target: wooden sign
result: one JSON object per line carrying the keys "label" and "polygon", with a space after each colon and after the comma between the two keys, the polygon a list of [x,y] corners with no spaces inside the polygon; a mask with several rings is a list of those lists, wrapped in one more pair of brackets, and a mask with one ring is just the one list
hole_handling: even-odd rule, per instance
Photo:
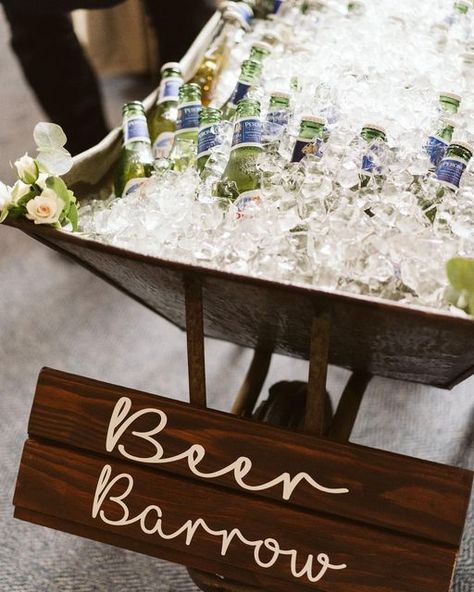
{"label": "wooden sign", "polygon": [[186,565],[269,590],[293,592],[295,588],[326,592],[391,592],[448,592],[464,523],[474,475],[466,471],[354,445],[340,444],[299,434],[163,398],[46,369],[40,374],[14,500],[18,518]]}

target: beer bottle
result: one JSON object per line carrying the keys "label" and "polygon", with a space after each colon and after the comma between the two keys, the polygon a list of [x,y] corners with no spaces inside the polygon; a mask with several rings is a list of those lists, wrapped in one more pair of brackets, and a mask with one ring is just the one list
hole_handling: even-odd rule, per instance
{"label": "beer bottle", "polygon": [[197,168],[201,174],[205,167],[213,148],[221,144],[221,140],[219,127],[222,117],[222,112],[218,109],[206,107],[201,110],[200,119],[198,141]]}
{"label": "beer bottle", "polygon": [[231,96],[223,107],[223,120],[232,120],[236,112],[238,103],[244,98],[246,97],[251,87],[258,85],[262,72],[262,65],[260,62],[252,60],[246,60],[242,63],[240,76],[237,84]]}
{"label": "beer bottle", "polygon": [[153,153],[155,158],[167,158],[172,147],[178,111],[179,90],[183,84],[180,63],[171,62],[164,65],[161,70],[162,77],[158,93],[157,101],[151,114],[149,120],[150,133],[152,144]]}
{"label": "beer bottle", "polygon": [[240,101],[238,105],[230,157],[221,179],[217,186],[218,196],[228,198],[234,202],[238,199],[237,206],[240,212],[251,202],[258,202],[260,198],[260,180],[257,168],[257,161],[263,150],[262,143],[262,126],[260,116],[261,111],[259,100],[247,98]]}
{"label": "beer bottle", "polygon": [[458,113],[462,99],[460,95],[453,93],[446,92],[442,92],[439,96],[439,107],[441,112],[447,115],[454,115]]}
{"label": "beer bottle", "polygon": [[119,197],[124,197],[136,191],[146,178],[152,175],[154,160],[151,147],[151,142],[143,104],[137,100],[125,104],[123,108],[123,145],[117,165],[115,180],[115,194]]}
{"label": "beer bottle", "polygon": [[281,126],[286,128],[288,126],[290,114],[290,94],[285,92],[278,91],[271,93],[268,112],[266,118],[267,122]]}
{"label": "beer bottle", "polygon": [[305,155],[314,154],[317,156],[323,156],[320,149],[323,142],[324,132],[326,121],[324,118],[315,116],[307,115],[302,118],[300,126],[299,135],[296,141],[291,159],[291,163],[297,163],[301,161]]}
{"label": "beer bottle", "polygon": [[473,149],[469,144],[460,141],[456,141],[451,143],[447,149],[444,157],[439,164],[436,170],[435,176],[442,186],[452,191],[459,189],[461,179],[473,155]]}
{"label": "beer bottle", "polygon": [[226,8],[223,14],[220,28],[209,48],[203,57],[191,81],[197,84],[201,87],[202,97],[202,104],[207,107],[212,101],[215,95],[217,82],[222,71],[228,62],[231,49],[236,44],[240,32],[248,28],[247,22],[239,12],[231,6]]}
{"label": "beer bottle", "polygon": [[269,44],[263,41],[258,41],[253,44],[250,51],[249,60],[257,61],[261,63],[271,54],[272,48]]}
{"label": "beer bottle", "polygon": [[360,176],[360,184],[361,188],[367,187],[371,178],[375,179],[381,183],[383,180],[383,174],[382,167],[376,163],[374,157],[382,154],[383,146],[387,139],[386,130],[382,127],[376,124],[369,123],[364,125],[361,131],[361,137],[366,141],[368,150],[363,157]]}
{"label": "beer bottle", "polygon": [[426,151],[434,168],[433,171],[437,167],[444,156],[447,148],[451,141],[453,136],[454,130],[456,124],[453,120],[442,117],[439,122],[436,132],[429,137],[425,146]]}
{"label": "beer bottle", "polygon": [[181,172],[196,162],[196,158],[199,123],[199,117],[202,106],[201,103],[201,90],[198,84],[193,83],[189,83],[182,86],[179,93],[179,102],[177,122],[173,145],[170,155],[170,159],[173,169]]}

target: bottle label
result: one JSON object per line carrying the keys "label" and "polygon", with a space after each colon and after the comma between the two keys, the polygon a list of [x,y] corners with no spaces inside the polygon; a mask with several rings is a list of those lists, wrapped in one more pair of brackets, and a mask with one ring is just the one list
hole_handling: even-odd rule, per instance
{"label": "bottle label", "polygon": [[314,155],[320,158],[323,156],[321,149],[322,144],[322,140],[319,138],[310,141],[306,139],[302,138],[298,138],[295,144],[291,161],[294,163],[299,162],[307,155]]}
{"label": "bottle label", "polygon": [[148,128],[146,117],[143,115],[134,115],[124,120],[123,130],[124,144],[125,146],[129,143],[139,141],[151,143]]}
{"label": "bottle label", "polygon": [[269,111],[267,115],[267,121],[270,123],[282,126],[288,126],[288,111],[284,110],[276,110],[274,111]]}
{"label": "bottle label", "polygon": [[429,136],[426,146],[426,152],[428,153],[431,163],[436,166],[440,163],[443,158],[445,153],[448,146],[448,143],[441,138],[437,136]]}
{"label": "bottle label", "polygon": [[212,149],[217,146],[221,144],[219,137],[219,126],[216,124],[210,124],[200,128],[198,138],[198,157],[206,156],[210,154]]}
{"label": "bottle label", "polygon": [[153,156],[157,159],[162,158],[166,158],[169,156],[172,146],[174,138],[174,133],[169,131],[160,133],[153,144]]}
{"label": "bottle label", "polygon": [[244,147],[261,147],[262,139],[262,124],[259,118],[251,117],[253,118],[244,118],[237,121],[234,126],[234,131],[232,145],[232,149]]}
{"label": "bottle label", "polygon": [[378,156],[383,153],[383,146],[380,144],[373,144],[370,148],[370,152],[363,157],[362,164],[362,171],[367,175],[381,175],[383,171],[382,166],[377,166],[373,155]]}
{"label": "bottle label", "polygon": [[132,179],[131,179],[127,182],[123,191],[122,197],[126,197],[138,191],[142,185],[143,185],[146,180],[146,178],[134,178]]}
{"label": "bottle label", "polygon": [[181,104],[178,110],[177,126],[176,131],[178,133],[185,131],[198,131],[199,127],[199,118],[202,106],[200,102],[191,102],[187,103]]}
{"label": "bottle label", "polygon": [[179,95],[179,91],[183,83],[182,78],[178,77],[170,77],[162,79],[159,90],[158,104],[168,101],[178,101]]}
{"label": "bottle label", "polygon": [[262,199],[260,190],[252,190],[241,193],[237,199],[234,203],[234,205],[237,209],[237,217],[241,218],[245,216],[245,212],[251,204],[257,205],[261,203]]}
{"label": "bottle label", "polygon": [[273,10],[273,14],[278,14],[279,11],[283,3],[283,0],[274,0]]}
{"label": "bottle label", "polygon": [[240,101],[247,95],[251,85],[241,81],[239,81],[236,86],[230,99],[230,104],[235,107],[237,106]]}
{"label": "bottle label", "polygon": [[436,178],[444,184],[453,189],[458,189],[459,187],[462,176],[467,167],[466,162],[461,158],[453,156],[454,157],[444,158],[440,163],[436,172]]}

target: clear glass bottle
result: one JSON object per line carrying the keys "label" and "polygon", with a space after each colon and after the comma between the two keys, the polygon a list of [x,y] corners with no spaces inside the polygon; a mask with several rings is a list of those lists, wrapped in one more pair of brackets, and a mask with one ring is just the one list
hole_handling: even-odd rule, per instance
{"label": "clear glass bottle", "polygon": [[179,91],[183,83],[181,68],[180,64],[175,62],[171,62],[164,65],[161,70],[161,80],[156,103],[149,116],[149,125],[153,154],[156,159],[168,157],[172,146],[178,113]]}
{"label": "clear glass bottle", "polygon": [[246,60],[242,63],[240,76],[236,86],[231,96],[222,108],[223,112],[223,119],[228,121],[232,120],[236,112],[237,108],[239,102],[246,97],[251,87],[259,84],[262,71],[262,65],[260,62],[252,60]]}
{"label": "clear glass bottle", "polygon": [[123,109],[123,144],[116,168],[115,179],[115,196],[120,197],[125,197],[136,191],[147,177],[150,177],[153,171],[154,158],[152,153],[151,142],[143,104],[137,100],[124,104]]}
{"label": "clear glass bottle", "polygon": [[242,18],[241,14],[231,7],[228,7],[223,14],[220,28],[216,36],[203,57],[191,81],[200,85],[202,95],[201,99],[204,106],[208,106],[215,97],[217,83],[222,72],[228,62],[231,49],[238,41],[239,35],[247,26],[247,22]]}
{"label": "clear glass bottle", "polygon": [[219,125],[222,120],[222,113],[220,109],[206,107],[201,110],[200,119],[198,141],[197,168],[200,173],[202,173],[211,154],[213,148],[220,145],[222,140],[220,134]]}
{"label": "clear glass bottle", "polygon": [[221,179],[217,186],[217,194],[221,197],[227,198],[234,202],[238,201],[237,206],[240,212],[251,202],[258,202],[260,198],[260,190],[261,184],[257,167],[257,161],[263,150],[262,145],[262,125],[260,117],[261,110],[259,101],[248,98],[241,101],[238,106],[230,157]]}
{"label": "clear glass bottle", "polygon": [[174,170],[182,171],[195,164],[197,153],[197,146],[199,126],[199,119],[202,106],[201,101],[201,91],[200,86],[194,83],[183,84],[180,90],[177,125],[175,133],[173,145],[170,155],[170,160]]}

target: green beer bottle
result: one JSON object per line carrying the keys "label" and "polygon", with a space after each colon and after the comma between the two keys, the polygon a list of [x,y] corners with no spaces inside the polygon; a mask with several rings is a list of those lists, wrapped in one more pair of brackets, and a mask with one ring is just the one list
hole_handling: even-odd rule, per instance
{"label": "green beer bottle", "polygon": [[291,159],[291,163],[298,163],[308,154],[313,154],[317,156],[322,156],[320,148],[322,146],[326,121],[324,118],[315,116],[307,115],[309,116],[303,116],[300,126],[299,135],[296,141]]}
{"label": "green beer bottle", "polygon": [[172,147],[178,112],[179,91],[183,83],[181,68],[179,63],[171,62],[164,65],[161,70],[162,77],[158,93],[157,101],[153,109],[149,119],[150,133],[152,144],[153,153],[155,158],[167,158]]}
{"label": "green beer bottle", "polygon": [[441,112],[447,115],[454,115],[458,113],[462,99],[460,95],[453,93],[444,92],[439,94],[439,107]]}
{"label": "green beer bottle", "polygon": [[198,144],[197,167],[199,172],[202,173],[210,156],[212,149],[221,144],[221,139],[219,131],[219,125],[222,119],[222,112],[218,109],[208,107],[202,109],[200,116],[199,132],[198,137]]}
{"label": "green beer bottle", "polygon": [[196,160],[199,123],[199,117],[202,106],[201,103],[201,91],[200,86],[194,83],[189,83],[182,86],[179,93],[179,102],[177,123],[173,145],[170,155],[173,170],[182,171],[194,164]]}
{"label": "green beer bottle", "polygon": [[453,120],[442,117],[439,121],[436,132],[434,134],[430,135],[425,146],[426,151],[429,157],[434,171],[444,156],[446,150],[452,139],[456,123]]}
{"label": "green beer bottle", "polygon": [[436,170],[435,176],[442,186],[452,191],[459,189],[461,179],[473,155],[473,148],[466,142],[456,141],[451,143],[447,149],[444,157],[439,164]]}
{"label": "green beer bottle", "polygon": [[221,179],[217,186],[218,195],[229,199],[237,203],[238,210],[242,212],[250,202],[258,202],[260,198],[260,181],[257,166],[257,161],[263,150],[262,145],[262,126],[260,116],[260,104],[258,100],[246,98],[240,101],[237,110],[237,115],[234,127],[234,132],[230,157]]}
{"label": "green beer bottle", "polygon": [[251,60],[262,63],[265,59],[271,55],[272,47],[267,43],[263,41],[258,41],[253,44],[250,51],[249,60]]}
{"label": "green beer bottle", "polygon": [[223,107],[223,119],[228,121],[232,120],[236,112],[238,103],[244,98],[246,97],[251,87],[258,85],[262,72],[262,65],[260,62],[252,60],[245,60],[241,67],[241,73],[237,84],[231,96]]}
{"label": "green beer bottle", "polygon": [[125,104],[123,108],[123,145],[117,165],[115,181],[115,194],[119,197],[129,195],[138,189],[143,182],[144,178],[152,176],[154,160],[151,147],[151,142],[143,104],[137,100]]}
{"label": "green beer bottle", "polygon": [[288,126],[290,115],[290,94],[282,91],[276,91],[271,93],[268,111],[266,118],[267,122],[281,126],[286,128]]}
{"label": "green beer bottle", "polygon": [[364,156],[362,162],[360,177],[360,184],[361,188],[367,187],[371,178],[374,178],[381,185],[383,181],[383,173],[382,169],[374,160],[373,156],[381,153],[383,149],[383,143],[387,141],[386,131],[384,128],[376,124],[369,123],[364,125],[361,131],[361,137],[366,141],[368,150]]}

